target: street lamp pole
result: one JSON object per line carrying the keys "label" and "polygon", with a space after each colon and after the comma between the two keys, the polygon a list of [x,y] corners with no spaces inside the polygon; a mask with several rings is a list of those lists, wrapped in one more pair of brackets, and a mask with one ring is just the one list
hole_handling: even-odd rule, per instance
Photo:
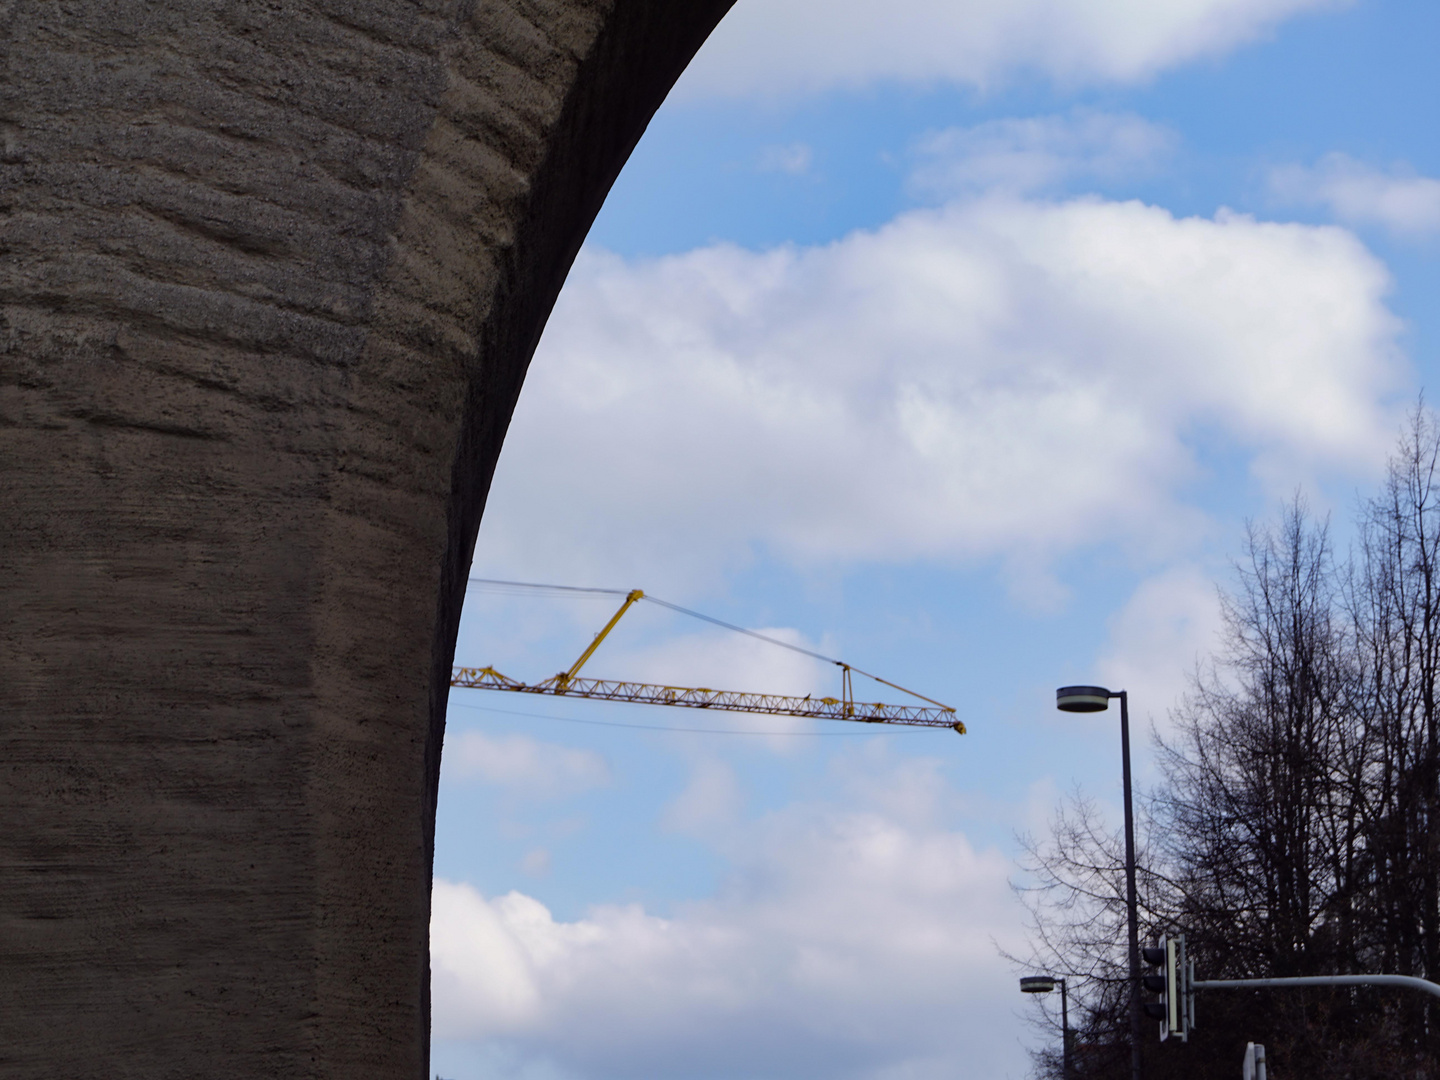
{"label": "street lamp pole", "polygon": [[1060,988],[1062,1005],[1062,1080],[1070,1080],[1072,1075],[1071,1062],[1071,1044],[1068,1020],[1068,999],[1066,979],[1050,976],[1029,976],[1020,978],[1020,987],[1023,993],[1050,993],[1057,984]]}
{"label": "street lamp pole", "polygon": [[1062,978],[1058,980],[1061,992],[1062,1008],[1062,1080],[1070,1080],[1072,1075],[1071,1062],[1071,1048],[1070,1031],[1068,1021],[1068,1002],[1066,980]]}
{"label": "street lamp pole", "polygon": [[1117,694],[1121,708],[1122,767],[1126,860],[1129,952],[1131,995],[1132,1080],[1142,1080],[1141,1058],[1142,1012],[1138,931],[1138,908],[1135,847],[1128,712],[1128,692],[1122,691]]}
{"label": "street lamp pole", "polygon": [[1113,692],[1101,687],[1085,686],[1061,687],[1057,692],[1057,706],[1061,711],[1078,712],[1094,712],[1107,710],[1110,698],[1120,699],[1124,823],[1125,831],[1131,1038],[1131,1066],[1132,1080],[1142,1080],[1141,1050],[1142,1038],[1142,1004],[1138,931],[1138,909],[1128,710],[1128,695],[1126,691]]}

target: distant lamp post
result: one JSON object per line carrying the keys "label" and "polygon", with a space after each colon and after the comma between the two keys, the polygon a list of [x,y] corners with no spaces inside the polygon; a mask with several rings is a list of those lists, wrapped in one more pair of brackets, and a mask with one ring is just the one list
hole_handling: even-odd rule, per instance
{"label": "distant lamp post", "polygon": [[1021,992],[1032,994],[1046,994],[1052,992],[1058,983],[1061,992],[1062,1012],[1062,1080],[1069,1080],[1072,1074],[1071,1065],[1071,1048],[1070,1031],[1068,1023],[1068,1004],[1066,979],[1043,975],[1020,977]]}
{"label": "distant lamp post", "polygon": [[1119,698],[1121,735],[1128,920],[1128,937],[1132,1058],[1132,1080],[1142,1080],[1141,1056],[1142,1018],[1135,851],[1128,716],[1128,697],[1126,691],[1113,692],[1103,687],[1089,686],[1069,686],[1057,689],[1057,708],[1066,712],[1089,713],[1108,710],[1109,699]]}

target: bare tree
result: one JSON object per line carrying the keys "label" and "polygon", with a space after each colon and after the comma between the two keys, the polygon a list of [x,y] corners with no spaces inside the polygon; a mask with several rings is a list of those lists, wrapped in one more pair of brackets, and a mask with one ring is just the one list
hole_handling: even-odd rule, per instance
{"label": "bare tree", "polygon": [[[1164,781],[1150,797],[1158,836],[1157,855],[1176,885],[1169,916],[1185,929],[1190,950],[1204,974],[1214,977],[1323,974],[1361,969],[1356,903],[1363,892],[1368,837],[1364,827],[1365,781],[1372,743],[1365,714],[1352,706],[1367,683],[1356,664],[1354,643],[1325,522],[1314,521],[1298,496],[1273,527],[1248,529],[1245,559],[1236,568],[1236,587],[1223,597],[1225,648],[1195,678],[1192,692],[1174,715],[1175,735],[1157,740]],[[1315,992],[1302,998],[1253,993],[1206,1001],[1206,1034],[1221,1020],[1219,1031],[1260,1034],[1283,1067],[1315,1077],[1367,1076],[1362,1063],[1371,1059],[1384,1076],[1396,1065],[1394,1045],[1376,1042],[1390,1007],[1373,994]],[[1172,1072],[1181,1076],[1206,1065],[1224,1043],[1197,1034],[1196,1042]]]}
{"label": "bare tree", "polygon": [[[1364,716],[1367,756],[1361,808],[1368,846],[1363,871],[1365,900],[1361,952],[1370,965],[1403,974],[1440,978],[1440,740],[1440,706],[1437,702],[1437,681],[1440,677],[1440,491],[1437,487],[1440,441],[1434,415],[1417,407],[1390,467],[1381,493],[1362,504],[1359,548],[1346,593],[1360,674],[1353,708]],[[1437,1051],[1434,1010],[1421,1001],[1409,1006],[1403,1028],[1407,1041]]]}
{"label": "bare tree", "polygon": [[1193,692],[1175,714],[1176,734],[1171,741],[1157,740],[1165,781],[1152,797],[1163,835],[1163,856],[1181,882],[1182,913],[1198,933],[1214,925],[1228,943],[1224,960],[1234,971],[1264,968],[1277,975],[1308,974],[1332,967],[1336,959],[1315,932],[1345,910],[1358,831],[1354,824],[1353,715],[1344,707],[1349,683],[1344,635],[1332,617],[1338,607],[1326,525],[1312,522],[1298,497],[1274,529],[1249,529],[1246,561],[1238,567],[1239,589],[1222,599],[1227,648],[1216,664],[1196,675]]}

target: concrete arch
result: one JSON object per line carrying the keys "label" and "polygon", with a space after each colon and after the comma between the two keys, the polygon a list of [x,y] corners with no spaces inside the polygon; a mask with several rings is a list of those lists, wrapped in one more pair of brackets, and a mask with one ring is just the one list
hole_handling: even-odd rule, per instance
{"label": "concrete arch", "polygon": [[610,185],[666,92],[733,0],[170,0],[0,7],[0,246],[0,1070],[13,1077],[421,1077],[427,1071],[429,878],[443,713],[465,576],[494,463],[530,356],[567,270]]}

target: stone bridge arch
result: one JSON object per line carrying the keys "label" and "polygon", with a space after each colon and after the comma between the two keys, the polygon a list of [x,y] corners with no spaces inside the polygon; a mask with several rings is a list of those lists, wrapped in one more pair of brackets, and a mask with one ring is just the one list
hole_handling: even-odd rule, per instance
{"label": "stone bridge arch", "polygon": [[530,356],[573,257],[615,177],[669,88],[733,0],[86,0],[0,6],[0,741],[0,1067],[13,1077],[421,1077],[427,1071],[429,878],[444,705],[464,582],[492,470]]}

